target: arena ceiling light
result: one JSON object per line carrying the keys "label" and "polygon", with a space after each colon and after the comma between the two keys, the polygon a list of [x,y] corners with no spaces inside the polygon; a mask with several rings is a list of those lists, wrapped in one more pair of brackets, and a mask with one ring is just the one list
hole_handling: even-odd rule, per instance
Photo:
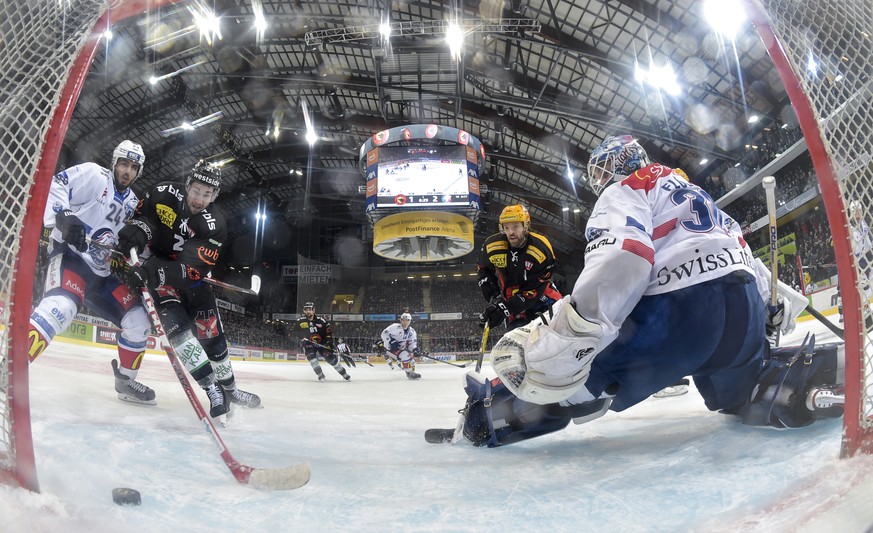
{"label": "arena ceiling light", "polygon": [[635,77],[637,81],[673,96],[677,96],[681,93],[681,89],[672,66],[668,63],[662,66],[651,64],[646,68],[637,63],[635,71]]}
{"label": "arena ceiling light", "polygon": [[703,14],[709,25],[718,33],[729,39],[733,39],[747,19],[743,4],[737,0],[707,0],[703,5]]}
{"label": "arena ceiling light", "polygon": [[183,122],[180,126],[160,131],[161,136],[166,137],[186,131],[191,131],[201,126],[214,122],[224,117],[222,111],[218,111],[190,122]]}
{"label": "arena ceiling light", "polygon": [[192,15],[194,22],[200,33],[201,38],[206,40],[207,44],[212,45],[215,39],[222,39],[220,28],[220,18],[207,6],[204,3],[197,1],[194,6],[188,6],[188,10]]}

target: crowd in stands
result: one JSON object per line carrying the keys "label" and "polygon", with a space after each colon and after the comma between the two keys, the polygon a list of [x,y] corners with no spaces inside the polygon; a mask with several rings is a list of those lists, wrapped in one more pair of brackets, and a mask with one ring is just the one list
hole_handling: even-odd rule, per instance
{"label": "crowd in stands", "polygon": [[409,307],[412,312],[424,311],[423,293],[424,287],[424,281],[420,280],[396,279],[389,281],[375,281],[368,283],[365,298],[361,313],[376,313],[397,312],[405,306]]}
{"label": "crowd in stands", "polygon": [[487,303],[481,295],[475,278],[471,276],[464,276],[461,281],[435,281],[431,284],[430,293],[432,312],[439,313],[461,312],[465,316],[475,316],[483,310]]}

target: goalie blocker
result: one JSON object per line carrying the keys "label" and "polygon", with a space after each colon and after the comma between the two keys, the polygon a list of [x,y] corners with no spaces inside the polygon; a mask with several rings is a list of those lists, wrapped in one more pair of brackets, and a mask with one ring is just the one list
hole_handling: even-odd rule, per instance
{"label": "goalie blocker", "polygon": [[[739,416],[744,424],[752,426],[769,426],[779,428],[794,428],[807,426],[820,419],[839,418],[843,413],[842,388],[844,384],[844,348],[841,342],[814,346],[814,336],[798,347],[775,348],[766,360],[747,403],[731,412],[721,412]],[[465,389],[468,399],[464,409],[463,435],[470,442],[479,447],[497,447],[530,439],[563,429],[572,419],[577,425],[601,417],[610,409],[612,398],[606,394],[597,400],[577,405],[564,406],[556,403],[543,405],[527,402],[518,398],[497,378],[487,380],[481,375],[471,371],[465,377]],[[821,400],[822,395],[828,397],[827,403]]]}

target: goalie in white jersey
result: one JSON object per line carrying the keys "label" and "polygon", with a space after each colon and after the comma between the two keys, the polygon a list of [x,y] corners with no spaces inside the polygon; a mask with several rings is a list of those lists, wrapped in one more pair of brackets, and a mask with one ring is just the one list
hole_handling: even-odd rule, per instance
{"label": "goalie in white jersey", "polygon": [[146,347],[150,323],[139,297],[133,294],[126,285],[110,272],[111,250],[116,244],[118,231],[133,214],[139,200],[130,187],[142,173],[145,156],[141,146],[126,139],[113,150],[111,171],[94,163],[85,163],[74,166],[55,175],[51,184],[44,217],[45,228],[51,228],[48,266],[43,298],[30,317],[29,352],[31,362],[39,356],[56,335],[66,330],[81,307],[86,304],[90,310],[122,328],[117,340],[120,368],[117,360],[112,361],[116,390],[120,399],[140,403],[155,404],[155,392],[135,379]]}
{"label": "goalie in white jersey", "polygon": [[[630,136],[609,137],[593,151],[588,168],[590,183],[599,196],[586,227],[585,265],[570,295],[555,303],[548,314],[504,335],[492,351],[492,366],[500,380],[487,381],[476,373],[468,375],[464,435],[478,445],[499,446],[562,429],[573,419],[580,423],[602,416],[607,410],[623,411],[685,376],[691,376],[708,409],[741,416],[745,424],[796,427],[842,414],[842,407],[809,402],[814,389],[843,385],[839,348],[804,346],[803,357],[770,350],[764,330],[769,317],[757,285],[756,266],[738,224],[723,212],[704,191],[665,166],[651,163],[641,145]],[[791,313],[784,308],[780,320]]]}
{"label": "goalie in white jersey", "polygon": [[413,380],[418,379],[422,376],[415,371],[415,361],[413,355],[417,348],[417,333],[411,326],[412,317],[410,313],[406,312],[401,314],[400,323],[394,323],[385,328],[381,334],[381,339],[386,350],[386,361],[393,359],[399,362],[400,366],[405,372],[408,378]]}

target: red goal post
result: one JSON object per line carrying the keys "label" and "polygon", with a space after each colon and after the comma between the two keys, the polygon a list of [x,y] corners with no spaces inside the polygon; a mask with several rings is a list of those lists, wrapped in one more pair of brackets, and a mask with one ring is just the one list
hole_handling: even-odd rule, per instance
{"label": "red goal post", "polygon": [[855,243],[847,206],[853,203],[860,207],[864,220],[868,225],[873,213],[873,44],[873,5],[867,0],[831,0],[819,2],[788,0],[747,0],[750,16],[779,73],[798,119],[814,165],[833,238],[844,314],[846,363],[846,400],[841,457],[873,452],[873,346],[869,340],[865,320],[870,314],[870,292],[868,276],[873,262],[873,250]]}
{"label": "red goal post", "polygon": [[0,222],[4,229],[4,242],[0,250],[0,482],[38,491],[31,431],[28,384],[28,333],[33,293],[34,271],[48,190],[73,110],[104,31],[117,21],[171,3],[175,0],[31,0],[0,2],[0,102],[0,147],[4,164],[0,166],[0,181],[4,186],[4,200],[0,202]]}

